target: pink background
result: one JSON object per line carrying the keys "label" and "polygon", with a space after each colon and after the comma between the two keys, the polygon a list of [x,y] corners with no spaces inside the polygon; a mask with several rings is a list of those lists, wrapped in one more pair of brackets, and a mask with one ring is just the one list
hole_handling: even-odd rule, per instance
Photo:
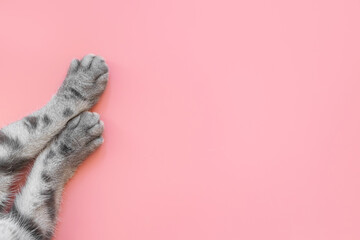
{"label": "pink background", "polygon": [[304,0],[298,1],[276,0],[216,0],[180,0],[26,1],[2,0],[0,4],[0,53],[1,85],[0,92],[1,126],[18,119],[45,104],[62,82],[71,58],[79,58],[90,52],[102,55],[107,59],[111,73],[109,85],[101,101],[94,110],[100,113],[105,123],[105,143],[80,169],[66,189],[56,236],[57,240],[82,239],[160,240],[209,239],[229,240],[236,239],[317,240],[360,239],[360,2],[356,0]]}

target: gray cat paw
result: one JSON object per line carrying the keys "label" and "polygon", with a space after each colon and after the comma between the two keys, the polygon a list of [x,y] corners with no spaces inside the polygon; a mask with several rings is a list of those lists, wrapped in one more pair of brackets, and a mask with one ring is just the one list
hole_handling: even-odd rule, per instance
{"label": "gray cat paw", "polygon": [[104,123],[100,119],[99,114],[95,113],[88,112],[84,112],[79,115],[70,121],[68,123],[66,127],[58,137],[57,140],[56,148],[58,155],[62,157],[62,159],[66,159],[66,163],[72,168],[76,168],[85,158],[95,150],[103,143],[103,139],[101,135],[104,129]]}
{"label": "gray cat paw", "polygon": [[79,110],[88,110],[98,101],[100,96],[104,91],[108,81],[108,67],[105,61],[102,57],[91,54],[85,56],[82,60],[74,59],[71,63],[66,77],[63,84],[59,90],[58,95],[64,98],[69,101],[75,101],[79,107]]}

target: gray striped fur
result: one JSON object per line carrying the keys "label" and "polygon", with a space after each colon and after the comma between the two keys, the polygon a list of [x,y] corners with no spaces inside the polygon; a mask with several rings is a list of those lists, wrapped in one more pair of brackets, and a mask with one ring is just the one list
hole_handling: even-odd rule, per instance
{"label": "gray striped fur", "polygon": [[[90,154],[100,146],[103,142],[102,134],[104,125],[98,114],[87,111],[96,103],[105,89],[108,79],[108,68],[103,58],[90,54],[80,60],[74,59],[71,63],[66,78],[56,94],[44,107],[28,116],[1,129],[0,134],[0,240],[43,240],[52,238],[57,219],[62,192],[65,184],[73,175],[78,167],[86,158]],[[22,189],[16,196],[13,204],[9,207],[12,194],[10,189],[16,178],[29,164],[35,157],[35,162]]]}

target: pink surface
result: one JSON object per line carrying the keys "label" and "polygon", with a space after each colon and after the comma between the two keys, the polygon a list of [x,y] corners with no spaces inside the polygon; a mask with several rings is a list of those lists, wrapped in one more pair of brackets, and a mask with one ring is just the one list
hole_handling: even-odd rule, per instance
{"label": "pink surface", "polygon": [[105,123],[105,144],[80,169],[66,189],[56,236],[57,240],[82,239],[162,240],[177,239],[236,239],[317,240],[360,239],[360,33],[360,2],[356,0],[254,1],[157,0],[113,1],[15,1],[6,0],[0,2],[0,47],[1,85],[0,92],[1,126],[19,118],[46,103],[61,83],[71,59],[90,52],[102,55],[107,59],[111,73],[109,86],[100,103],[94,110],[100,113]]}

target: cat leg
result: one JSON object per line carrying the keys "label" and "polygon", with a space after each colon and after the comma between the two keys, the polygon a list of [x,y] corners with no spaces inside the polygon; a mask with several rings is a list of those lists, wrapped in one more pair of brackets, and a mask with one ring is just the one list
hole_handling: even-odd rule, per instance
{"label": "cat leg", "polygon": [[85,158],[102,144],[103,140],[101,136],[103,129],[103,124],[99,119],[99,115],[95,113],[84,112],[69,122],[66,127],[37,158],[25,185],[15,200],[14,205],[8,215],[7,221],[19,224],[20,228],[25,229],[37,239],[50,239],[54,229],[59,208],[62,192],[65,184],[73,175],[75,171]]}
{"label": "cat leg", "polygon": [[54,136],[59,133],[70,119],[82,112],[89,109],[96,103],[103,92],[107,83],[108,77],[108,68],[104,60],[100,57],[93,55],[87,55],[81,61],[74,59],[71,63],[66,78],[56,94],[44,107],[19,121],[9,125],[0,130],[0,209],[6,205],[9,194],[9,188],[13,182],[15,175],[25,167],[31,159],[35,158]]}

